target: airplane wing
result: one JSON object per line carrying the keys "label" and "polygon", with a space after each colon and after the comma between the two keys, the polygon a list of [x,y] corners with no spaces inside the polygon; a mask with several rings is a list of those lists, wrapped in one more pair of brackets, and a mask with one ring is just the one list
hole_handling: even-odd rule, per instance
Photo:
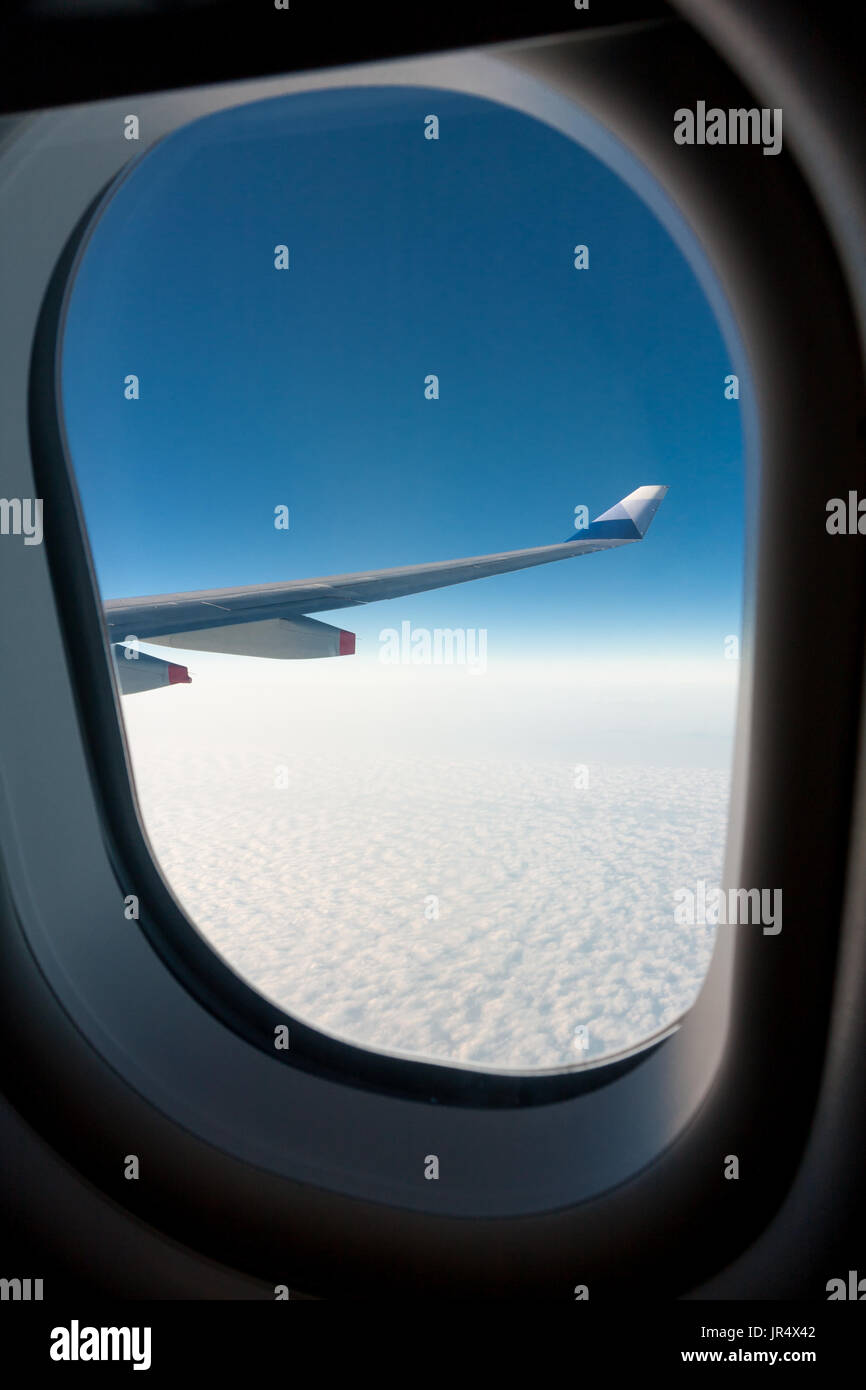
{"label": "airplane wing", "polygon": [[[668,488],[664,486],[642,486],[628,495],[576,535],[558,544],[426,564],[270,584],[113,600],[104,603],[104,613],[121,679],[128,663],[116,658],[131,655],[130,643],[137,641],[186,649],[268,657],[301,658],[354,653],[354,634],[310,618],[310,614],[406,596],[641,541]],[[147,679],[161,685],[189,680],[186,668],[158,662],[147,675],[137,666],[135,682]],[[154,686],[132,683],[130,671],[126,682],[120,679],[123,694]]]}

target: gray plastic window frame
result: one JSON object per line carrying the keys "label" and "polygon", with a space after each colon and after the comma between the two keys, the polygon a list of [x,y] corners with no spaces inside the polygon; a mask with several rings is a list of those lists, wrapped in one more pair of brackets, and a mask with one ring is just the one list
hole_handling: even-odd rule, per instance
{"label": "gray plastic window frame", "polygon": [[[0,833],[8,891],[38,967],[78,1032],[118,1076],[161,1115],[214,1147],[255,1168],[336,1193],[441,1216],[514,1216],[549,1212],[593,1198],[638,1174],[685,1132],[709,1094],[728,1046],[734,970],[754,948],[722,933],[703,989],[679,1028],[638,1067],[591,1092],[553,1105],[503,1111],[436,1107],[361,1090],[275,1066],[194,1002],[138,933],[124,930],[119,886],[103,843],[100,818],[63,653],[63,642],[43,550],[5,547],[3,562],[26,586],[26,602],[3,609],[4,646],[27,653],[28,679],[5,691],[18,741],[3,740]],[[530,46],[517,55],[463,56],[404,62],[84,107],[28,119],[7,146],[0,169],[0,222],[19,247],[14,282],[8,288],[15,345],[4,339],[1,384],[4,419],[10,422],[7,476],[20,497],[34,493],[26,427],[27,361],[20,344],[30,341],[52,269],[78,217],[124,161],[105,134],[132,106],[146,118],[156,137],[210,110],[287,92],[363,83],[440,84],[502,100],[554,124],[556,110],[573,115],[571,105],[517,70],[545,57]],[[738,883],[746,836],[746,777],[752,689],[748,659],[742,673],[726,882]],[[746,407],[744,430],[753,491],[747,514],[746,657],[756,561],[757,429]],[[442,1154],[449,1181],[429,1185],[417,1180],[425,1153]],[[45,844],[51,845],[52,879],[39,874]],[[51,788],[51,800],[32,798],[33,786]],[[596,85],[589,100],[605,110]]]}

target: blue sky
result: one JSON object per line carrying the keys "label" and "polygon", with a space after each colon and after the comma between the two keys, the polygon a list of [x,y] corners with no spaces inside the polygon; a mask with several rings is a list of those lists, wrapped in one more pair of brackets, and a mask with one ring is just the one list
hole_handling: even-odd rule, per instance
{"label": "blue sky", "polygon": [[[577,503],[596,514],[642,483],[672,487],[644,543],[621,550],[357,610],[334,619],[359,633],[359,653],[374,647],[383,626],[486,626],[489,652],[520,660],[629,654],[717,660],[726,634],[739,631],[742,587],[743,477],[739,406],[722,395],[731,361],[709,305],[681,252],[642,201],[592,154],[538,121],[486,100],[424,88],[360,88],[283,97],[207,117],[171,135],[135,163],[104,210],[87,246],[69,302],[61,378],[69,443],[104,597],[248,584],[444,559],[558,541],[568,535]],[[122,380],[132,371],[141,378],[141,400],[124,401]],[[274,530],[272,509],[282,503],[292,511],[289,532]],[[290,246],[291,270],[273,269],[275,244]],[[590,270],[574,270],[572,247],[589,246]],[[440,140],[423,139],[424,116],[440,116]],[[426,374],[439,375],[440,400],[424,399]]]}

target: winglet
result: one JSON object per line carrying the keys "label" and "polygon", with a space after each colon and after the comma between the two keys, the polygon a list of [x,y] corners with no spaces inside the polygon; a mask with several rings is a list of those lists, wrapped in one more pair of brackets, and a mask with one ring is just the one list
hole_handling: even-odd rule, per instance
{"label": "winglet", "polygon": [[668,486],[656,485],[646,485],[638,488],[593,520],[588,528],[570,536],[568,540],[606,539],[613,540],[639,540],[645,535],[653,518],[668,490]]}

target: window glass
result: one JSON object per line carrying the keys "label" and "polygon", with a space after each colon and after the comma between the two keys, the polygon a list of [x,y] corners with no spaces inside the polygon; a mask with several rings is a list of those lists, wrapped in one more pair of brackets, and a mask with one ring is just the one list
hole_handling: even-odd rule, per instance
{"label": "window glass", "polygon": [[[119,677],[157,670],[160,684],[121,697],[142,820],[159,867],[191,921],[241,977],[289,1012],[335,1036],[384,1051],[500,1070],[576,1066],[632,1048],[675,1022],[693,1002],[709,964],[715,927],[701,916],[700,891],[721,881],[732,755],[743,573],[743,451],[733,366],[697,275],[653,211],[595,154],[545,123],[491,100],[434,88],[360,87],[268,99],[200,119],[161,141],[126,170],[95,222],[72,284],[61,350],[65,427],[103,600],[311,580],[301,616],[248,636],[260,651],[279,639],[289,656],[237,655],[238,638],[174,637],[116,648]],[[642,540],[634,535],[635,503],[606,523],[614,547],[395,597],[323,579],[586,540],[588,524],[639,488],[668,486]]]}

